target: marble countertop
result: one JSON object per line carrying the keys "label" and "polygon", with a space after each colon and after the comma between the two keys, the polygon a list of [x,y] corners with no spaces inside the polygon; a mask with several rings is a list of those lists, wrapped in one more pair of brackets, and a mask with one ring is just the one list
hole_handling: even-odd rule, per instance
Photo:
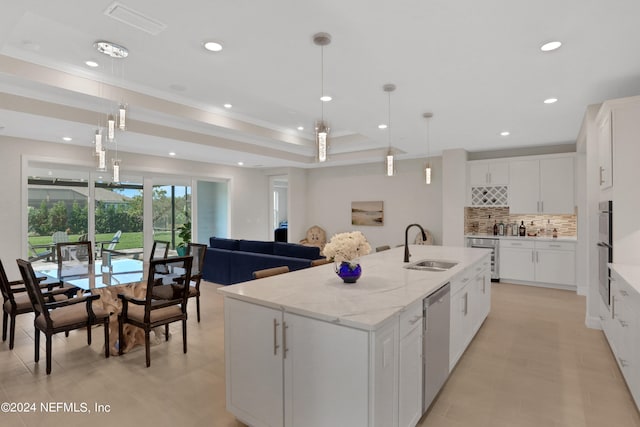
{"label": "marble countertop", "polygon": [[457,261],[457,265],[444,272],[421,271],[406,269],[403,262],[404,246],[368,255],[361,258],[362,276],[355,284],[346,284],[336,275],[333,263],[219,288],[218,292],[226,296],[294,313],[361,329],[374,330],[413,303],[423,299],[449,281],[455,276],[490,253],[488,249],[477,249],[457,247],[410,245],[411,262],[430,259]]}
{"label": "marble countertop", "polygon": [[556,238],[551,237],[547,236],[515,236],[507,235],[503,236],[486,234],[479,234],[466,234],[464,238],[479,238],[492,239],[515,240],[521,240],[544,241],[552,241],[573,242],[577,242],[577,236],[560,236]]}
{"label": "marble countertop", "polygon": [[640,294],[640,265],[623,264],[615,263],[610,263],[609,266],[612,269],[617,273],[633,288]]}

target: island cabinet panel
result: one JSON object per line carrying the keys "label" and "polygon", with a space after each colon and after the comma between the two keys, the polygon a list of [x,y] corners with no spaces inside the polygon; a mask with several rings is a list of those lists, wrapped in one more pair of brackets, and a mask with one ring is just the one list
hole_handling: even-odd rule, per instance
{"label": "island cabinet panel", "polygon": [[423,305],[421,300],[409,306],[400,316],[400,325],[399,376],[398,411],[399,427],[410,427],[415,426],[422,416],[423,390],[423,355]]}
{"label": "island cabinet panel", "polygon": [[455,366],[488,315],[491,302],[491,281],[490,262],[488,257],[465,270],[451,280],[450,335],[450,372]]}
{"label": "island cabinet panel", "polygon": [[226,381],[227,407],[246,423],[255,427],[262,426],[283,426],[283,370],[282,347],[282,315],[280,311],[254,304],[248,303],[225,297],[225,348],[226,378],[233,381]]}
{"label": "island cabinet panel", "polygon": [[[227,407],[242,421],[252,426],[322,427],[332,425],[363,426],[397,426],[397,403],[393,400],[397,392],[398,348],[398,323],[393,321],[375,333],[289,313],[232,298],[225,298],[225,343],[227,375]],[[374,414],[370,409],[371,394],[376,402]],[[371,363],[375,366],[376,376],[370,375]],[[371,386],[370,377],[375,382]]]}

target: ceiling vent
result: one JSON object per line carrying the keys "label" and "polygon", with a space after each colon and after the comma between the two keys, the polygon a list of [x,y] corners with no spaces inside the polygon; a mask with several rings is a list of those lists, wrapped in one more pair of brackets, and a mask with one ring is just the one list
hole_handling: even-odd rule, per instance
{"label": "ceiling vent", "polygon": [[143,31],[152,35],[156,35],[166,29],[167,25],[144,14],[118,2],[114,2],[104,10],[105,15],[128,25],[132,27]]}

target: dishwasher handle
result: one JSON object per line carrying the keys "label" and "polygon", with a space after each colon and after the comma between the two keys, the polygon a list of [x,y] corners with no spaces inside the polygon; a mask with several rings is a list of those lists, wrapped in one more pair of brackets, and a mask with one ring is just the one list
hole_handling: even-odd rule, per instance
{"label": "dishwasher handle", "polygon": [[425,307],[431,306],[435,304],[443,302],[443,297],[450,293],[450,285],[451,284],[447,283],[430,295],[425,299]]}

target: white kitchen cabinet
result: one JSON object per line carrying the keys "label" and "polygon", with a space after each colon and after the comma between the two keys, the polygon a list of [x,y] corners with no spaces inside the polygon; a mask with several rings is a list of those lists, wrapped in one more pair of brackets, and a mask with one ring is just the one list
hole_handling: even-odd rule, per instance
{"label": "white kitchen cabinet", "polygon": [[423,322],[423,306],[422,301],[418,301],[401,314],[400,319],[399,382],[398,404],[399,418],[399,427],[414,427],[422,416],[422,396],[423,360],[422,356]]}
{"label": "white kitchen cabinet", "polygon": [[603,326],[607,323],[607,328],[603,328],[619,368],[638,407],[640,400],[640,344],[637,338],[640,333],[640,320],[638,316],[640,309],[640,294],[624,280],[625,279],[612,268],[611,295],[611,303],[609,312],[605,311],[605,315],[610,313],[610,318],[603,321]]}
{"label": "white kitchen cabinet", "polygon": [[501,279],[508,279],[526,281],[535,281],[535,265],[534,242],[514,241],[506,241],[502,240],[500,243],[500,250],[499,254],[500,264],[500,269],[499,273]]}
{"label": "white kitchen cabinet", "polygon": [[501,162],[491,162],[487,163],[483,162],[468,162],[469,181],[471,186],[485,186],[508,185],[509,181],[509,171],[508,162],[505,161]]}
{"label": "white kitchen cabinet", "polygon": [[284,394],[282,351],[282,313],[277,310],[225,297],[225,358],[227,378],[226,397],[227,407],[240,418],[252,426],[282,426],[284,422],[283,404]]}
{"label": "white kitchen cabinet", "polygon": [[450,313],[450,372],[454,368],[478,330],[489,312],[491,295],[490,291],[491,275],[489,257],[462,272],[451,280]]}
{"label": "white kitchen cabinet", "polygon": [[516,160],[509,161],[509,202],[510,214],[525,214],[536,213],[559,214],[574,214],[574,160],[572,156],[538,159]]}
{"label": "white kitchen cabinet", "polygon": [[[253,426],[319,426],[335,425],[368,426],[369,335],[366,331],[345,327],[300,316],[230,298],[225,298],[225,348],[227,371],[227,406],[243,421]],[[395,343],[393,339],[384,356],[392,376],[395,371]]]}
{"label": "white kitchen cabinet", "polygon": [[575,286],[575,244],[571,242],[554,242],[526,240],[500,240],[500,279],[540,283],[567,286]]}
{"label": "white kitchen cabinet", "polygon": [[612,113],[610,109],[606,107],[599,113],[597,124],[598,130],[598,153],[599,175],[599,181],[600,189],[605,189],[611,187],[613,184],[613,172],[612,168],[613,164],[612,146],[613,142],[612,133]]}

